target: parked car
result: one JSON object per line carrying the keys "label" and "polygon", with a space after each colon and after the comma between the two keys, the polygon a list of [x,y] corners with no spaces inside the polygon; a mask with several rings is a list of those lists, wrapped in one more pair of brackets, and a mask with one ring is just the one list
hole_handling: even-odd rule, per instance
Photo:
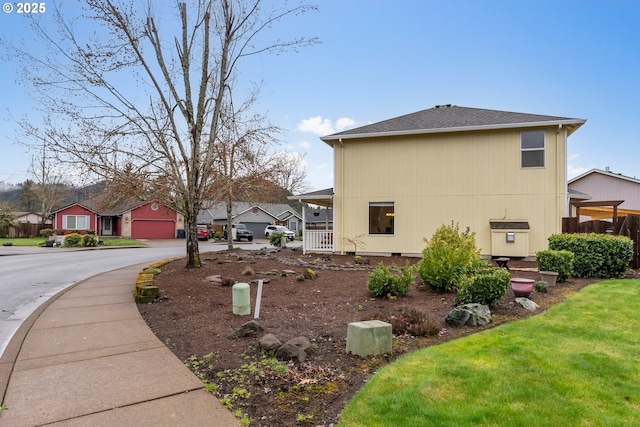
{"label": "parked car", "polygon": [[[232,224],[232,239],[240,241],[240,240],[245,239],[250,242],[253,240],[253,232],[247,228],[245,224],[238,223],[236,224]],[[224,239],[228,239],[227,229],[225,228],[223,235]]]}
{"label": "parked car", "polygon": [[270,234],[274,232],[279,232],[284,234],[287,238],[289,240],[293,241],[295,237],[295,232],[291,231],[286,227],[281,225],[268,225],[265,229],[265,238],[269,238]]}
{"label": "parked car", "polygon": [[198,240],[209,240],[210,236],[209,230],[208,229],[206,225],[197,225],[197,236]]}

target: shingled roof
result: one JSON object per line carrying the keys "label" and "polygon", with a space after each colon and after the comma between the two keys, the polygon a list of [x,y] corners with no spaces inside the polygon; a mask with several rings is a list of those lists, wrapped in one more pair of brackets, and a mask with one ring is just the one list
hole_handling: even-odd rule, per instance
{"label": "shingled roof", "polygon": [[335,140],[369,137],[404,135],[479,130],[500,129],[557,125],[566,125],[569,135],[587,121],[581,119],[482,109],[456,106],[447,104],[371,124],[326,136],[320,139],[331,145]]}

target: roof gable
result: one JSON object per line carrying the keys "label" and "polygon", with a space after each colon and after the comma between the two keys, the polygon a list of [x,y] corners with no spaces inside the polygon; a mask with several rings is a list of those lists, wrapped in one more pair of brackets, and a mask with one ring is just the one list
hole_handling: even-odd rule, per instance
{"label": "roof gable", "polygon": [[[295,217],[301,220],[301,215],[296,212],[291,206],[286,204],[266,203],[232,202],[232,219],[254,209],[258,209],[274,219],[287,218]],[[202,209],[198,216],[198,222],[204,223],[212,221],[218,221],[226,219],[226,202],[212,203],[207,209]]]}
{"label": "roof gable", "polygon": [[[53,212],[56,213],[67,210],[74,206],[79,206],[95,214],[103,216],[118,216],[150,203],[158,202],[154,200],[148,200],[144,201],[137,199],[130,199],[116,203],[112,205],[105,202],[104,198],[100,197],[94,198],[70,204]],[[163,204],[166,207],[175,211],[175,209]]]}
{"label": "roof gable", "polygon": [[558,125],[565,125],[568,129],[570,134],[583,124],[587,120],[562,117],[512,112],[444,105],[401,116],[326,136],[320,139],[330,144],[333,141],[341,139],[433,133],[514,128],[535,127]]}
{"label": "roof gable", "polygon": [[626,176],[619,173],[615,173],[608,170],[592,169],[584,173],[569,180],[568,179],[568,184],[578,181],[590,175],[597,174],[610,177],[627,181],[637,184],[640,184],[640,179],[633,177]]}

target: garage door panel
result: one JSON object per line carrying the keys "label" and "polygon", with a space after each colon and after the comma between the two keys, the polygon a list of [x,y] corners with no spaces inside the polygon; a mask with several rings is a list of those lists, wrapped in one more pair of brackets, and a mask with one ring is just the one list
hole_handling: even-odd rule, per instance
{"label": "garage door panel", "polygon": [[266,227],[270,223],[254,222],[243,222],[243,224],[245,224],[247,228],[254,232],[254,237],[256,238],[264,238],[264,231]]}
{"label": "garage door panel", "polygon": [[132,238],[137,239],[169,239],[176,238],[175,221],[143,220],[134,220],[132,224]]}

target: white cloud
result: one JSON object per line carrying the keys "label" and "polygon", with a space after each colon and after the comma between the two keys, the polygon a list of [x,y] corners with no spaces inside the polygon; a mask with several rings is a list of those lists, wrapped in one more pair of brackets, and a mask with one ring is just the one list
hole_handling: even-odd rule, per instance
{"label": "white cloud", "polygon": [[356,121],[354,119],[348,118],[339,118],[336,122],[336,128],[338,132],[354,127],[356,125]]}
{"label": "white cloud", "polygon": [[590,168],[580,166],[576,166],[569,164],[567,166],[567,175],[568,179],[571,179],[584,173],[592,169]]}
{"label": "white cloud", "polygon": [[315,116],[303,120],[298,124],[297,129],[300,131],[313,133],[319,136],[324,136],[339,132],[352,127],[356,125],[356,120],[349,118],[339,118],[334,124],[330,119],[319,116]]}
{"label": "white cloud", "polygon": [[317,135],[322,136],[334,133],[336,133],[330,120],[321,116],[316,116],[304,119],[299,123],[297,127],[299,131],[313,133]]}
{"label": "white cloud", "polygon": [[309,142],[307,141],[303,141],[299,143],[299,146],[305,150],[307,150],[313,145]]}
{"label": "white cloud", "polygon": [[322,163],[320,164],[315,166],[315,168],[319,170],[324,169],[328,166],[327,163]]}

